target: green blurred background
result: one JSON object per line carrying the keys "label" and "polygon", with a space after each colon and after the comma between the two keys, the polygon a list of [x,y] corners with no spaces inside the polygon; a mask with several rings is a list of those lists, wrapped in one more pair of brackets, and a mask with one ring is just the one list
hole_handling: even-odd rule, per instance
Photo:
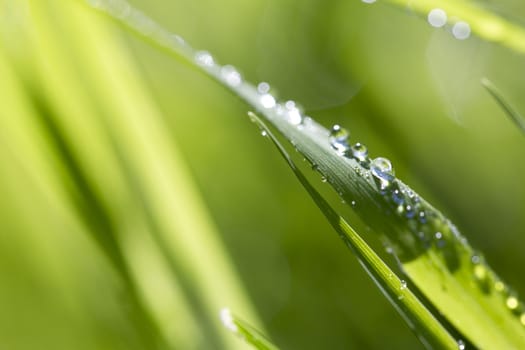
{"label": "green blurred background", "polygon": [[[261,318],[226,299],[222,304],[252,322],[263,324],[267,334],[284,349],[417,349],[422,347],[334,233],[281,158],[246,117],[247,107],[229,92],[188,65],[159,50],[75,1],[1,0],[0,11],[2,25],[0,167],[0,347],[8,349],[139,349],[160,347],[210,349],[228,347],[216,327],[219,310],[202,301],[209,293],[219,305],[230,284],[212,251],[219,251],[233,263],[224,268],[239,277],[238,287]],[[248,81],[268,81],[282,99],[297,100],[309,115],[328,127],[336,122],[350,129],[352,139],[367,144],[372,155],[391,158],[397,175],[451,218],[503,279],[523,294],[525,203],[525,139],[479,84],[482,76],[491,79],[520,112],[525,110],[524,56],[472,37],[464,41],[455,40],[447,29],[435,29],[409,10],[351,0],[147,0],[132,3],[197,48],[211,51],[219,62],[236,65]],[[170,220],[183,220],[184,215],[199,221],[221,241],[214,249],[188,250],[178,241],[168,244],[151,232],[171,232]],[[479,4],[518,21],[525,15],[525,4],[508,0]],[[194,281],[193,264],[200,264],[208,284]],[[184,234],[189,240],[203,225],[197,224]],[[117,58],[107,48],[116,46]]]}

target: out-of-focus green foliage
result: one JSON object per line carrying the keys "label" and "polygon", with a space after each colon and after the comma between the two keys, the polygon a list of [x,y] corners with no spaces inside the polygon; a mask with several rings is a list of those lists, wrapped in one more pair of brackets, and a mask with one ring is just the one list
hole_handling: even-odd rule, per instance
{"label": "out-of-focus green foliage", "polygon": [[[237,290],[237,283],[223,279],[229,267],[217,269],[215,254],[191,252],[189,259],[204,267],[205,277],[188,271],[184,281],[173,282],[172,266],[162,249],[179,249],[182,255],[190,252],[174,243],[164,244],[145,234],[157,230],[150,223],[159,221],[168,226],[204,211],[189,190],[186,170],[176,174],[184,158],[217,228],[210,237],[226,243],[218,255],[228,252],[251,299],[273,339],[284,348],[318,349],[323,348],[419,348],[419,344],[333,235],[325,235],[329,227],[276,154],[255,134],[245,117],[245,107],[219,86],[105,21],[93,19],[96,28],[88,25],[84,8],[69,11],[69,2],[1,0],[0,91],[2,95],[0,141],[0,272],[0,343],[11,349],[54,348],[148,348],[159,339],[191,345],[198,338],[201,349],[231,341],[219,332],[210,309],[228,305],[251,321],[255,319],[236,295],[224,301],[228,287]],[[366,143],[374,154],[392,158],[398,176],[415,187],[454,220],[492,266],[515,290],[525,292],[525,281],[522,277],[525,189],[522,183],[524,140],[478,83],[483,75],[495,80],[518,110],[524,110],[520,70],[525,57],[473,37],[458,42],[444,29],[432,29],[422,18],[385,6],[346,0],[268,1],[190,1],[138,0],[133,3],[196,46],[212,50],[221,62],[237,65],[248,79],[269,81],[282,98],[299,100],[311,116],[328,125],[336,121],[352,130],[352,138]],[[522,1],[499,1],[496,10],[520,19],[525,12]],[[206,213],[198,216],[186,237],[208,232]],[[207,287],[196,287],[193,278],[210,283]],[[160,319],[169,327],[152,332]],[[135,55],[133,63],[123,46],[128,46]],[[129,276],[124,272],[129,261],[134,262]],[[118,253],[118,243],[126,242],[124,252]],[[107,239],[110,233],[118,238],[116,243]],[[130,288],[134,281],[144,289]]]}

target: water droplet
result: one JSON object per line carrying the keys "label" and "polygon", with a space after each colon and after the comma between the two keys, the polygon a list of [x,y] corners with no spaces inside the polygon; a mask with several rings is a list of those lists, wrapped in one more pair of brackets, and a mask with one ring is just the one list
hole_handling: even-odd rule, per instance
{"label": "water droplet", "polygon": [[482,282],[487,280],[488,276],[488,271],[484,265],[480,264],[475,264],[473,271],[475,279]]}
{"label": "water droplet", "polygon": [[443,234],[440,232],[436,232],[434,235],[435,241],[438,248],[443,248],[445,246],[446,242],[445,242]]}
{"label": "water droplet", "polygon": [[506,289],[506,288],[505,284],[501,281],[496,281],[494,284],[494,289],[500,293],[505,291]]}
{"label": "water droplet", "polygon": [[405,290],[407,287],[407,282],[405,280],[401,280],[400,290]]}
{"label": "water droplet", "polygon": [[354,200],[352,201],[351,202],[351,206],[354,207],[356,206],[356,201]]}
{"label": "water droplet", "polygon": [[214,59],[212,55],[207,51],[198,51],[195,55],[196,63],[202,66],[209,67],[214,65]]}
{"label": "water droplet", "polygon": [[380,158],[375,158],[372,162],[371,166],[371,170],[372,174],[377,181],[380,188],[380,190],[384,190],[389,187],[394,179],[394,171],[391,163],[387,158],[378,157]]}
{"label": "water droplet", "polygon": [[328,181],[327,177],[326,176],[322,176],[321,179],[322,182],[325,183]]}
{"label": "water droplet", "polygon": [[482,262],[482,258],[481,256],[477,254],[473,254],[471,257],[471,263],[474,264],[480,264]]}
{"label": "water droplet", "polygon": [[463,340],[459,339],[457,343],[458,347],[459,350],[465,350],[466,348],[466,346]]}
{"label": "water droplet", "polygon": [[224,326],[234,332],[238,332],[238,328],[230,311],[228,308],[225,308],[220,311],[220,318]]}
{"label": "water droplet", "polygon": [[286,119],[293,125],[299,125],[301,124],[303,119],[299,108],[294,101],[288,101],[285,103],[286,113]]}
{"label": "water droplet", "polygon": [[267,109],[270,109],[275,107],[276,105],[276,101],[274,97],[271,94],[267,93],[265,94],[263,94],[260,98],[260,102],[263,107]]}
{"label": "water droplet", "polygon": [[337,124],[332,127],[330,134],[330,144],[339,154],[343,154],[347,151],[349,147],[348,142],[350,135],[348,131]]}
{"label": "water droplet", "polygon": [[179,45],[186,46],[187,44],[186,42],[181,36],[177,35],[173,35],[172,37]]}
{"label": "water droplet", "polygon": [[419,212],[418,215],[419,222],[422,224],[426,224],[427,222],[426,214],[424,210],[423,210]]}
{"label": "water droplet", "polygon": [[262,130],[261,133],[262,136],[264,137],[268,136],[268,134],[266,130]]}
{"label": "water droplet", "polygon": [[285,107],[289,110],[292,110],[296,108],[296,105],[295,101],[290,100],[285,103]]}
{"label": "water droplet", "polygon": [[428,21],[431,26],[436,28],[443,27],[447,22],[447,15],[445,11],[441,9],[437,8],[431,10],[428,15]]}
{"label": "water droplet", "polygon": [[409,219],[410,219],[414,218],[416,211],[415,213],[414,207],[410,205],[406,205],[405,208],[405,217]]}
{"label": "water droplet", "polygon": [[362,0],[362,2],[370,4],[376,2],[376,0]]}
{"label": "water droplet", "polygon": [[352,155],[355,159],[362,163],[368,162],[369,158],[368,157],[368,151],[367,147],[363,144],[359,143],[356,143],[351,147]]}
{"label": "water droplet", "polygon": [[269,93],[271,87],[270,86],[267,82],[260,82],[257,87],[257,91],[261,94],[265,94]]}
{"label": "water droplet", "polygon": [[221,75],[228,85],[235,87],[240,85],[242,82],[242,77],[240,73],[238,72],[236,68],[230,65],[226,65],[221,68]]}
{"label": "water droplet", "polygon": [[455,38],[459,40],[464,40],[470,37],[471,29],[469,24],[465,22],[461,21],[455,23],[452,29],[452,32]]}
{"label": "water droplet", "polygon": [[398,189],[393,190],[391,196],[393,202],[398,205],[402,205],[404,202],[404,197],[400,190]]}
{"label": "water droplet", "polygon": [[519,301],[516,296],[512,295],[510,295],[506,300],[505,304],[509,310],[513,311],[517,309],[519,305]]}

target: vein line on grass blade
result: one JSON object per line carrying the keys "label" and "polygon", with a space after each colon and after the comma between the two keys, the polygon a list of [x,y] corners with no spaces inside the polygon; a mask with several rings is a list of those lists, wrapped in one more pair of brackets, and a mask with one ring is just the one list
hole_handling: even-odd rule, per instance
{"label": "vein line on grass blade", "polygon": [[494,99],[501,108],[512,122],[519,128],[521,132],[525,134],[525,119],[508,101],[502,94],[496,86],[487,78],[482,78],[481,83],[484,87]]}

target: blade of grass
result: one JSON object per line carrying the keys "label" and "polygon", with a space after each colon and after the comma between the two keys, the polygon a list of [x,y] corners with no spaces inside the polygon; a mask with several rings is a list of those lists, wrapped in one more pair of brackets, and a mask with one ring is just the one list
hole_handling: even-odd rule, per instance
{"label": "blade of grass", "polygon": [[312,120],[302,115],[297,108],[279,103],[270,93],[258,90],[251,84],[240,79],[237,72],[232,80],[232,67],[217,64],[212,55],[204,51],[195,51],[179,37],[168,32],[139,11],[120,0],[106,1],[98,0],[98,7],[120,22],[176,56],[183,59],[223,85],[255,109],[279,130],[313,165],[342,197],[346,203],[356,203],[353,209],[374,231],[389,240],[405,271],[415,285],[454,326],[479,348],[525,348],[525,330],[523,322],[523,305],[469,244],[456,227],[440,212],[401,181],[393,176],[387,180],[388,186],[383,187],[384,173],[370,170],[370,165],[349,154],[340,154],[332,147],[329,131]]}
{"label": "blade of grass", "polygon": [[335,230],[357,258],[364,269],[394,307],[402,316],[408,325],[427,349],[457,349],[458,345],[456,341],[432,314],[418,299],[407,286],[406,281],[401,280],[382,260],[359,235],[329,204],[310,183],[280,143],[264,123],[254,113],[249,113],[250,117],[270,139],[293,171],[295,175]]}
{"label": "blade of grass", "polygon": [[261,350],[278,350],[278,347],[271,343],[269,339],[258,330],[254,327],[239,318],[231,313],[229,309],[226,308],[221,310],[220,314],[220,318],[224,326],[230,331],[241,338],[246,342],[251,345],[255,348]]}
{"label": "blade of grass", "polygon": [[492,82],[488,78],[484,78],[480,81],[484,87],[490,94],[512,122],[519,128],[521,132],[525,134],[525,118],[504,98],[502,94]]}
{"label": "blade of grass", "polygon": [[[25,104],[35,107],[30,123],[41,125],[65,170],[72,179],[74,189],[62,198],[66,205],[75,205],[74,200],[82,201],[77,213],[83,220],[87,231],[94,238],[111,239],[116,247],[108,250],[109,244],[100,244],[110,259],[119,261],[116,268],[131,281],[129,288],[135,288],[150,317],[144,314],[143,321],[153,319],[155,331],[150,331],[152,336],[159,332],[171,348],[194,348],[203,343],[220,348],[244,348],[224,333],[215,316],[224,303],[229,303],[257,322],[258,318],[245,293],[240,281],[192,181],[187,169],[168,131],[163,125],[163,119],[140,78],[128,52],[111,29],[95,14],[77,1],[33,1],[19,5],[29,7],[31,29],[27,30],[31,40],[24,41],[33,57],[40,57],[28,66],[21,65],[17,71],[26,99]],[[44,158],[36,145],[31,146],[36,158]],[[16,124],[17,118],[11,117],[4,122]],[[163,345],[152,340],[151,349]]]}

